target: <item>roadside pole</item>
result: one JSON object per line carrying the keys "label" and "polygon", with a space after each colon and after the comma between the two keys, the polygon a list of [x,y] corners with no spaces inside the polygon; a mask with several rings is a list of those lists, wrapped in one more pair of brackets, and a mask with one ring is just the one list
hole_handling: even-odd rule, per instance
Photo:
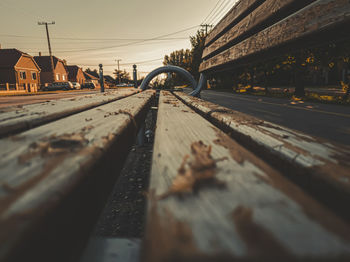
{"label": "roadside pole", "polygon": [[133,74],[134,88],[138,88],[137,79],[137,67],[134,63],[133,68]]}
{"label": "roadside pole", "polygon": [[48,44],[49,53],[50,57],[51,68],[52,70],[53,82],[55,82],[55,79],[54,64],[52,53],[50,39],[48,27],[48,25],[55,25],[55,23],[53,20],[51,23],[45,22],[38,22],[38,25],[45,25],[47,38]]}
{"label": "roadside pole", "polygon": [[101,91],[102,93],[104,92],[104,88],[103,73],[103,65],[101,64],[99,64],[99,75],[100,79],[99,79],[100,81]]}

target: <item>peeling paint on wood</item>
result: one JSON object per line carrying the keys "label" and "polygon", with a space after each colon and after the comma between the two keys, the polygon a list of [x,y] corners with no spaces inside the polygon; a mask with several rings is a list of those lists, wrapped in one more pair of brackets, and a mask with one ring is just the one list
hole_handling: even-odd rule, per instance
{"label": "peeling paint on wood", "polygon": [[[161,92],[159,106],[150,185],[150,199],[148,210],[145,240],[143,244],[144,261],[233,261],[264,261],[277,256],[282,257],[281,261],[299,261],[305,259],[331,259],[335,257],[350,258],[349,236],[350,232],[348,225],[283,177],[280,173],[247,150],[185,105],[179,101],[176,107],[163,101],[175,99],[169,92]],[[172,195],[160,200],[156,197],[166,192],[172,184],[182,166],[183,160],[194,142],[201,140],[204,145],[211,146],[210,156],[214,159],[227,158],[216,164],[215,178],[223,182],[224,186],[207,186],[181,197]],[[272,253],[270,249],[258,248],[265,246],[283,247],[282,252]],[[250,234],[255,231],[260,237],[252,241]],[[190,111],[185,115],[182,110]],[[242,222],[242,217],[249,220]]]}
{"label": "peeling paint on wood", "polygon": [[299,39],[300,41],[307,36],[314,35],[341,24],[350,23],[350,4],[348,0],[319,0],[292,15],[258,33],[211,58],[203,62],[200,66],[200,72],[211,70],[216,67],[233,62],[234,61],[253,54],[275,48],[281,45],[285,45],[292,41],[294,42]]}
{"label": "peeling paint on wood", "polygon": [[[293,130],[234,111],[200,99],[192,97],[180,92],[175,92],[177,96],[200,113],[232,134],[232,136],[241,139],[246,145],[256,149],[261,153],[261,157],[269,157],[277,166],[280,160],[282,165],[287,164],[288,168],[293,175],[304,181],[308,181],[309,188],[321,183],[339,194],[332,201],[332,196],[328,196],[330,203],[333,201],[334,206],[342,206],[339,201],[344,204],[350,199],[350,147],[337,145],[325,140],[309,136],[294,130]],[[347,209],[342,208],[345,214]],[[338,196],[343,196],[341,201]]]}
{"label": "peeling paint on wood", "polygon": [[221,20],[213,29],[208,35],[206,39],[205,45],[207,46],[208,45],[214,40],[228,27],[233,24],[237,23],[241,18],[242,20],[242,14],[243,14],[264,2],[264,0],[239,0],[232,8]]}
{"label": "peeling paint on wood", "polygon": [[[63,99],[55,100],[55,104],[48,101],[40,103],[21,106],[19,110],[18,107],[14,107],[4,108],[0,110],[0,137],[3,137],[7,135],[11,135],[52,121],[102,105],[118,100],[137,93],[137,90],[121,90],[119,91],[110,91],[103,94],[99,93],[92,95],[79,96],[73,99]],[[84,121],[91,121],[91,117],[86,117]]]}
{"label": "peeling paint on wood", "polygon": [[[109,195],[105,188],[94,188],[106,183],[112,185],[116,178],[117,169],[114,174],[109,173],[104,168],[122,168],[122,161],[126,158],[127,150],[136,137],[137,129],[155,94],[152,89],[111,103],[70,116],[16,135],[15,140],[11,137],[0,139],[1,152],[0,156],[0,260],[7,259],[16,256],[20,256],[23,251],[19,252],[15,248],[19,246],[27,248],[27,252],[36,252],[34,257],[39,255],[37,248],[41,246],[61,245],[65,243],[45,242],[45,238],[34,241],[30,240],[36,237],[36,231],[46,234],[40,231],[44,225],[62,226],[60,220],[64,221],[69,218],[73,221],[79,214],[89,210],[89,206],[95,207],[102,195]],[[80,205],[70,212],[51,215],[58,211],[75,203]],[[60,230],[60,234],[74,229],[78,224],[70,224]],[[77,223],[85,224],[85,220],[90,221],[92,217],[85,217]],[[109,159],[109,162],[99,167],[100,162],[104,163],[104,159]],[[107,121],[103,116],[107,114],[112,114]],[[91,197],[95,199],[93,203],[84,201],[91,201]],[[31,246],[35,246],[34,251],[29,250]],[[81,193],[82,185],[87,186]],[[86,123],[85,118],[92,118]],[[50,231],[56,228],[50,226]],[[95,195],[100,190],[99,195]]]}

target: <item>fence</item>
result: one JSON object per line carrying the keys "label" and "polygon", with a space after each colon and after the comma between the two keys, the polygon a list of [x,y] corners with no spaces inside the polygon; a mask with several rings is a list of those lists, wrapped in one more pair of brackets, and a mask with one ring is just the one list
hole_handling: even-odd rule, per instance
{"label": "fence", "polygon": [[11,91],[28,92],[37,92],[38,90],[38,88],[36,84],[16,84],[4,83],[0,83],[0,92],[5,91]]}

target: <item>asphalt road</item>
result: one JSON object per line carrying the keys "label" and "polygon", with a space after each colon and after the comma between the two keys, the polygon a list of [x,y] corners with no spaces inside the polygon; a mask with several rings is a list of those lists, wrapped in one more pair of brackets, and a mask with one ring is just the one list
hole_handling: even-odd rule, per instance
{"label": "asphalt road", "polygon": [[227,92],[222,92],[207,90],[201,93],[202,99],[218,104],[243,113],[257,117],[261,119],[285,126],[292,129],[323,138],[342,144],[350,145],[350,106],[335,105],[307,102],[294,102],[287,99],[235,94]]}
{"label": "asphalt road", "polygon": [[17,106],[21,105],[38,103],[47,101],[48,100],[60,99],[65,98],[73,97],[77,95],[81,95],[92,94],[100,91],[98,90],[81,91],[76,90],[74,91],[64,91],[54,92],[51,94],[44,94],[28,95],[4,96],[0,96],[0,108],[2,108],[12,106]]}

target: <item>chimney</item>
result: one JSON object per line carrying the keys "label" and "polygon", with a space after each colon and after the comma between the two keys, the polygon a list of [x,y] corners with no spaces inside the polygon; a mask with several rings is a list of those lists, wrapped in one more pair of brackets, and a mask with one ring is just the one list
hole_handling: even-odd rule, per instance
{"label": "chimney", "polygon": [[41,56],[41,52],[39,52],[39,56]]}

